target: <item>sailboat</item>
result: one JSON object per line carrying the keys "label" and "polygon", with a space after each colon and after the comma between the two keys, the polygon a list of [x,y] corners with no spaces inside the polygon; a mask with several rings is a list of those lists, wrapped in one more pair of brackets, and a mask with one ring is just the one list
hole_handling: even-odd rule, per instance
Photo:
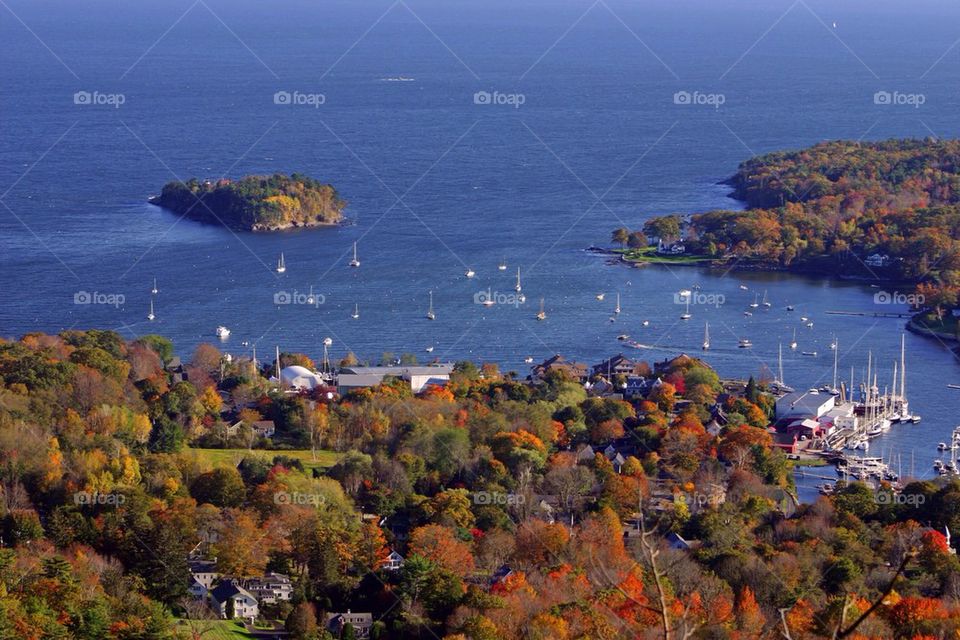
{"label": "sailboat", "polygon": [[704,340],[703,338],[702,349],[707,351],[710,347],[709,328],[709,324],[705,322]]}
{"label": "sailboat", "polygon": [[544,307],[544,298],[541,297],[540,302],[540,310],[536,316],[536,320],[541,321],[546,319],[546,315]]}
{"label": "sailboat", "polygon": [[286,269],[283,253],[281,252],[276,269],[277,273],[285,273]]}
{"label": "sailboat", "polygon": [[791,342],[789,344],[790,349],[796,350],[795,349],[797,348],[796,333],[796,329],[794,329],[793,338]]}
{"label": "sailboat", "polygon": [[519,292],[522,291],[520,272],[520,267],[518,267],[517,270],[517,274],[515,287],[515,291]]}
{"label": "sailboat", "polygon": [[689,304],[690,306],[689,297],[686,302],[686,311],[680,317],[681,320],[687,320],[691,319],[692,316],[689,310]]}
{"label": "sailboat", "polygon": [[433,309],[433,301],[432,290],[429,293],[429,306],[428,310],[426,314],[426,318],[430,320],[434,320],[436,316]]}
{"label": "sailboat", "polygon": [[614,314],[620,314],[621,312],[620,298],[620,294],[618,293],[617,292],[616,301],[616,305],[614,310]]}
{"label": "sailboat", "polygon": [[751,308],[755,308],[759,307],[759,296],[755,294],[755,298],[754,302],[749,305]]}
{"label": "sailboat", "polygon": [[761,302],[762,306],[766,307],[767,308],[771,307],[771,303],[767,300],[767,292],[768,291],[764,290],[762,300]]}
{"label": "sailboat", "polygon": [[147,317],[148,320],[152,321],[156,318],[155,317],[153,302],[152,298],[151,297],[150,304],[150,309],[148,314]]}
{"label": "sailboat", "polygon": [[837,341],[836,336],[834,336],[829,346],[831,350],[836,350],[837,348]]}
{"label": "sailboat", "polygon": [[357,248],[357,244],[355,241],[353,244],[353,258],[349,264],[352,267],[360,267],[360,262],[358,259]]}
{"label": "sailboat", "polygon": [[498,268],[498,270],[503,271],[507,270],[507,266],[505,258],[499,263]]}
{"label": "sailboat", "polygon": [[475,275],[475,271],[471,268],[468,267],[464,275],[468,278],[473,278]]}
{"label": "sailboat", "polygon": [[358,305],[359,304],[355,303],[355,308],[353,314],[350,316],[354,319],[358,319],[359,317],[359,310]]}
{"label": "sailboat", "polygon": [[605,297],[605,293],[601,292],[595,296],[598,301],[603,301]]}
{"label": "sailboat", "polygon": [[156,294],[158,293],[158,290],[156,278],[154,278],[153,281],[153,286],[151,290],[151,293],[155,295]]}

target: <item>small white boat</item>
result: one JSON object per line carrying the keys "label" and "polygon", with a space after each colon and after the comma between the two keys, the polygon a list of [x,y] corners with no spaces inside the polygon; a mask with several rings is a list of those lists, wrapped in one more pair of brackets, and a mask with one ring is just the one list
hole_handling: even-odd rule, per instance
{"label": "small white boat", "polygon": [[532,357],[528,356],[524,358],[524,362],[528,364],[533,362],[534,361]]}
{"label": "small white boat", "polygon": [[157,281],[155,277],[153,280],[153,285],[151,291],[152,294],[156,295],[158,292]]}
{"label": "small white boat", "polygon": [[520,272],[520,267],[517,268],[517,273],[515,286],[514,288],[516,292],[520,292],[522,290]]}
{"label": "small white boat", "polygon": [[616,305],[614,310],[614,314],[620,314],[621,312],[620,298],[620,294],[618,293],[617,292],[616,301]]}
{"label": "small white boat", "polygon": [[605,297],[605,293],[600,293],[595,296],[598,301],[603,301]]}
{"label": "small white boat", "polygon": [[488,307],[491,306],[495,306],[496,302],[493,298],[489,297],[485,297],[481,304]]}
{"label": "small white boat", "polygon": [[702,349],[707,351],[710,347],[709,324],[705,322],[705,327],[704,338],[702,344]]}
{"label": "small white boat", "polygon": [[814,324],[811,320],[810,322],[808,322],[804,325],[808,328],[813,328]]}
{"label": "small white boat", "polygon": [[281,252],[276,269],[276,273],[285,273],[286,269],[283,253]]}
{"label": "small white boat", "polygon": [[755,294],[755,298],[754,302],[750,303],[750,308],[757,308],[760,306],[759,303],[759,298],[760,297]]}
{"label": "small white boat", "polygon": [[764,291],[761,303],[763,307],[767,308],[771,308],[771,304],[767,299],[767,292],[765,289]]}
{"label": "small white boat", "polygon": [[357,248],[357,244],[355,241],[353,244],[353,257],[349,264],[352,267],[360,267],[360,262],[358,258]]}
{"label": "small white boat", "polygon": [[617,336],[617,340],[620,341],[624,341],[628,340],[630,336],[627,334],[621,334]]}
{"label": "small white boat", "polygon": [[794,305],[787,305],[786,308],[787,311],[794,311],[795,309]]}
{"label": "small white boat", "polygon": [[425,351],[428,353],[432,353],[434,350],[434,346],[429,346],[425,348]]}
{"label": "small white boat", "polygon": [[838,343],[836,338],[835,335],[828,347],[832,350],[836,350],[838,345]]}
{"label": "small white boat", "polygon": [[221,325],[216,328],[216,336],[221,339],[226,339],[230,334],[230,329],[226,327]]}
{"label": "small white boat", "polygon": [[948,445],[944,442],[940,442],[937,446],[938,451],[944,451],[948,449]]}
{"label": "small white boat", "polygon": [[805,323],[806,322],[808,321],[808,317],[806,316],[801,316],[800,320]]}
{"label": "small white boat", "polygon": [[919,423],[921,420],[921,416],[917,415],[912,415],[909,421],[914,424]]}
{"label": "small white boat", "polygon": [[796,333],[796,329],[794,329],[792,341],[788,344],[790,349],[795,350],[797,347]]}
{"label": "small white boat", "polygon": [[544,298],[541,297],[540,302],[540,309],[536,316],[537,321],[542,321],[546,319],[546,315],[544,307]]}
{"label": "small white boat", "polygon": [[748,288],[746,285],[742,284],[740,284],[739,287],[742,290],[748,290]]}
{"label": "small white boat", "polygon": [[433,307],[433,301],[432,290],[429,293],[429,305],[428,310],[426,314],[426,318],[430,320],[435,320],[435,315]]}
{"label": "small white boat", "polygon": [[358,304],[355,303],[355,307],[354,311],[351,315],[352,319],[357,319],[360,317],[359,312]]}
{"label": "small white boat", "polygon": [[150,303],[150,307],[149,312],[147,316],[148,321],[153,321],[155,318],[154,308],[153,304],[153,300],[151,298]]}
{"label": "small white boat", "polygon": [[753,315],[753,313],[749,311],[745,311],[744,310],[743,315],[747,317],[752,317]]}
{"label": "small white boat", "polygon": [[741,338],[738,344],[738,348],[749,348],[753,346],[752,341],[746,338]]}
{"label": "small white boat", "polygon": [[817,356],[817,352],[815,351],[806,351],[802,352],[803,357],[804,356],[815,357]]}
{"label": "small white boat", "polygon": [[688,320],[692,318],[692,315],[689,310],[689,299],[688,297],[686,304],[686,309],[685,311],[680,317],[681,320]]}
{"label": "small white boat", "polygon": [[503,271],[507,270],[507,266],[505,258],[499,263],[498,268],[498,270]]}
{"label": "small white boat", "polygon": [[475,275],[475,271],[470,268],[468,268],[465,273],[466,278],[473,278]]}

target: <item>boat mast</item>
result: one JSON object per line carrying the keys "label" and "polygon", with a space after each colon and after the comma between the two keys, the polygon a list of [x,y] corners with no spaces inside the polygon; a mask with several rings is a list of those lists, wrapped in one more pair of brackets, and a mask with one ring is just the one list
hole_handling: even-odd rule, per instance
{"label": "boat mast", "polygon": [[901,414],[907,413],[908,406],[907,401],[905,385],[905,334],[901,334],[900,372],[900,392]]}
{"label": "boat mast", "polygon": [[833,372],[833,379],[832,390],[836,391],[838,387],[838,359],[839,345],[837,340],[835,339],[834,357]]}
{"label": "boat mast", "polygon": [[782,343],[778,343],[778,381],[781,385],[785,385],[783,370],[782,351]]}
{"label": "boat mast", "polygon": [[279,347],[277,344],[276,349],[276,361],[275,365],[276,371],[276,377],[278,386],[282,386],[281,378],[280,361],[280,356]]}

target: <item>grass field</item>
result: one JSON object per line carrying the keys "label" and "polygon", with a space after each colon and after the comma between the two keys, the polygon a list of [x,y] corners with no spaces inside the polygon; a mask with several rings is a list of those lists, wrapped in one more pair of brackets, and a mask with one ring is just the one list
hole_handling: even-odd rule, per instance
{"label": "grass field", "polygon": [[658,254],[655,247],[648,247],[640,249],[628,249],[622,252],[625,259],[632,262],[656,264],[695,264],[709,262],[713,259],[708,256],[704,256],[691,254],[684,254],[670,255]]}
{"label": "grass field", "polygon": [[245,457],[257,457],[272,460],[274,456],[282,455],[300,460],[307,470],[317,468],[321,469],[333,466],[341,455],[329,450],[316,450],[316,460],[311,450],[266,450],[189,448],[185,451],[195,453],[204,461],[213,466],[236,466]]}
{"label": "grass field", "polygon": [[[213,621],[203,621],[197,623],[197,630],[201,632],[203,640],[248,640],[254,637],[244,629],[242,625],[234,621],[226,620],[217,620]],[[190,637],[190,627],[183,621],[178,621],[177,629],[181,637],[186,638]]]}

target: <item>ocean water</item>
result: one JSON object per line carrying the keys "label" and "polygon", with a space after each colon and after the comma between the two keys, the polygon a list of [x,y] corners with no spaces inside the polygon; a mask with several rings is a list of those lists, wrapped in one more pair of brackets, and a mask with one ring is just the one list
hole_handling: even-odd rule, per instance
{"label": "ocean water", "polygon": [[[799,349],[784,354],[785,381],[800,389],[832,379],[831,339],[838,337],[842,377],[860,377],[870,351],[881,365],[881,387],[898,355],[903,320],[828,315],[826,311],[901,311],[903,306],[875,304],[876,287],[775,274],[715,273],[688,268],[614,266],[585,248],[607,243],[613,227],[639,228],[650,215],[739,207],[718,184],[753,154],[808,145],[821,140],[958,135],[959,7],[950,3],[852,2],[652,2],[536,0],[525,2],[230,2],[215,0],[124,3],[11,0],[0,14],[0,296],[0,335],[92,327],[116,328],[129,337],[155,332],[170,336],[184,356],[223,324],[233,331],[222,347],[231,353],[296,349],[318,357],[324,337],[331,337],[334,358],[350,351],[374,360],[385,352],[492,361],[523,373],[526,359],[561,353],[590,362],[623,350],[618,334],[656,347],[633,354],[651,360],[699,350],[705,321],[710,323],[713,347],[705,358],[727,376],[745,376],[776,368],[777,345],[798,332]],[[169,180],[275,172],[303,172],[334,184],[348,203],[349,226],[280,234],[238,233],[185,220],[145,202]],[[944,386],[960,379],[956,359],[943,345],[908,334],[908,392],[923,421],[874,441],[870,452],[915,459],[916,476],[926,473],[938,442],[947,439],[960,405],[960,394]],[[694,305],[692,319],[683,323],[673,293],[696,285],[717,304]],[[765,290],[773,307],[744,317],[745,306]],[[507,304],[519,265],[527,303]],[[277,293],[304,300],[311,291],[324,304],[275,304]],[[153,277],[158,281],[155,322],[146,321]],[[486,308],[474,301],[485,290],[505,303]],[[353,241],[358,243],[362,267],[348,268]],[[282,250],[289,268],[282,276],[272,269]],[[437,320],[423,318],[432,289]],[[753,350],[736,349],[740,336],[754,340]],[[610,322],[617,291],[624,311]],[[894,104],[876,104],[875,93],[887,92]],[[549,317],[534,319],[541,296]],[[76,304],[83,291],[93,303]]]}

